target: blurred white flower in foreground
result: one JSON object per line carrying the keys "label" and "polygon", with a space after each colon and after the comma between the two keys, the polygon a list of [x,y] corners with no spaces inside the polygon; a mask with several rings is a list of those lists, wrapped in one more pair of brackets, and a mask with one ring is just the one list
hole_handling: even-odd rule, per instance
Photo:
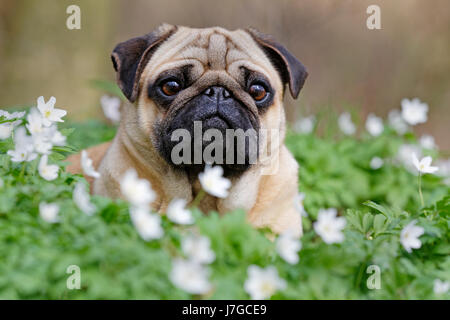
{"label": "blurred white flower in foreground", "polygon": [[0,124],[0,140],[8,139],[11,135],[12,131],[13,131],[14,127],[11,122],[6,123]]}
{"label": "blurred white flower in foreground", "polygon": [[403,246],[407,252],[411,253],[412,249],[417,249],[421,247],[421,242],[419,238],[420,236],[424,234],[424,228],[414,225],[418,222],[415,220],[413,220],[406,226],[402,229],[400,236],[400,241]]}
{"label": "blurred white flower in foreground", "polygon": [[81,157],[81,166],[83,170],[83,171],[86,175],[94,178],[98,178],[100,177],[100,173],[96,171],[94,167],[93,168],[93,163],[92,159],[89,158],[86,150],[82,150]]}
{"label": "blurred white flower in foreground", "polygon": [[11,156],[11,161],[16,162],[31,161],[36,159],[37,155],[34,151],[34,148],[32,138],[26,134],[26,130],[23,126],[16,129],[14,138],[15,148],[14,150],[10,150],[6,153]]}
{"label": "blurred white flower in foreground", "polygon": [[248,268],[248,277],[244,284],[244,288],[246,292],[250,295],[251,299],[258,300],[269,299],[275,292],[279,290],[283,290],[286,286],[285,280],[281,279],[278,275],[277,269],[273,266],[269,266],[265,268],[261,268],[255,265],[250,265]]}
{"label": "blurred white flower in foreground", "polygon": [[50,154],[53,147],[52,143],[45,136],[41,134],[34,134],[36,135],[32,135],[32,139],[34,148],[35,151],[41,154],[46,155]]}
{"label": "blurred white flower in foreground", "polygon": [[40,134],[44,133],[43,118],[40,112],[35,108],[31,108],[29,113],[27,116],[27,122],[26,126],[31,135]]}
{"label": "blurred white flower in foreground", "polygon": [[[66,141],[66,137],[59,132],[55,123],[47,127],[43,125],[44,119],[41,113],[35,108],[31,108],[30,112],[27,117],[27,122],[26,126],[32,136],[36,149],[46,150],[41,147],[36,147],[39,143],[43,143],[52,146],[49,148],[45,148],[50,150],[53,145],[61,146],[65,145]],[[47,152],[41,152],[37,150],[38,152],[43,153],[49,153]]]}
{"label": "blurred white flower in foreground", "polygon": [[45,126],[49,127],[53,122],[65,122],[61,118],[65,116],[67,113],[65,110],[61,109],[54,108],[55,102],[56,102],[56,98],[52,96],[47,103],[46,101],[45,103],[43,95],[42,97],[41,95],[37,100],[38,105],[37,106],[37,107],[40,112],[42,116],[42,121],[44,125]]}
{"label": "blurred white flower in foreground", "polygon": [[439,279],[435,279],[434,282],[433,290],[436,295],[439,295],[444,294],[448,292],[450,288],[450,282],[448,281],[442,281]]}
{"label": "blurred white flower in foreground", "polygon": [[41,218],[45,221],[49,223],[55,223],[59,222],[59,218],[58,214],[60,209],[58,205],[54,203],[49,203],[41,202],[39,206],[39,213]]}
{"label": "blurred white flower in foreground", "polygon": [[405,98],[401,100],[402,114],[403,119],[410,125],[415,125],[426,122],[427,120],[428,105],[426,103],[422,103],[418,98],[416,98],[409,100]]}
{"label": "blurred white flower in foreground", "polygon": [[175,259],[172,263],[172,268],[169,277],[173,284],[177,287],[189,293],[194,294],[204,294],[211,290],[212,287],[208,279],[209,275],[209,270],[204,266],[200,264],[190,260],[179,259]]}
{"label": "blurred white flower in foreground", "polygon": [[276,249],[281,258],[290,264],[297,264],[299,260],[298,252],[301,250],[301,243],[298,237],[294,236],[292,231],[288,230],[288,231],[283,233],[279,235],[276,241]]}
{"label": "blurred white flower in foreground", "polygon": [[186,254],[189,259],[195,262],[202,264],[207,264],[212,263],[215,259],[215,255],[214,251],[210,247],[210,239],[205,236],[195,236],[191,235],[184,238],[182,240],[181,246],[184,254]]}
{"label": "blurred white flower in foreground", "polygon": [[121,183],[121,191],[125,198],[134,206],[140,206],[147,207],[156,199],[156,195],[151,186],[150,182],[144,179],[139,179],[135,170],[133,169],[128,169],[122,178]]}
{"label": "blurred white flower in foreground", "polygon": [[84,183],[80,182],[78,182],[75,186],[73,193],[73,199],[78,208],[86,214],[91,215],[95,212],[96,208],[90,201],[90,197],[88,192],[86,190]]}
{"label": "blurred white flower in foreground", "polygon": [[373,136],[378,136],[382,133],[384,129],[383,120],[372,113],[368,115],[366,122],[366,130]]}
{"label": "blurred white flower in foreground", "polygon": [[146,207],[130,207],[130,214],[133,224],[141,237],[146,241],[162,238],[164,231],[161,225],[161,220],[160,216],[149,212],[149,209]]}
{"label": "blurred white flower in foreground", "polygon": [[329,209],[320,209],[318,213],[318,218],[314,225],[314,229],[316,232],[327,244],[338,243],[342,242],[344,240],[344,236],[341,230],[346,226],[346,221],[344,217],[337,217],[337,211],[334,207]]}
{"label": "blurred white flower in foreground", "polygon": [[404,120],[402,116],[400,111],[398,109],[394,109],[389,112],[388,117],[388,121],[390,125],[397,133],[402,135],[406,133],[409,129],[408,125]]}
{"label": "blurred white flower in foreground", "polygon": [[311,116],[301,118],[295,122],[293,127],[295,131],[300,133],[307,134],[311,133],[313,131],[315,123],[316,120],[314,115],[309,115]]}
{"label": "blurred white flower in foreground", "polygon": [[25,112],[16,112],[10,113],[4,110],[0,110],[0,118],[3,117],[5,118],[2,120],[12,120],[17,119],[17,120],[0,124],[0,140],[2,140],[6,139],[10,137],[15,127],[21,124],[22,120],[20,120],[25,114]]}
{"label": "blurred white flower in foreground", "polygon": [[426,135],[422,135],[419,141],[420,144],[423,148],[428,149],[434,149],[437,147],[435,141],[434,137],[432,135],[424,134]]}
{"label": "blurred white flower in foreground", "polygon": [[191,211],[186,208],[187,201],[184,199],[173,199],[169,204],[167,210],[167,218],[173,222],[184,225],[188,225],[194,223],[194,219],[192,215]]}
{"label": "blurred white flower in foreground", "polygon": [[351,116],[349,112],[345,112],[341,114],[338,119],[338,124],[340,129],[344,134],[349,135],[353,135],[356,131],[356,127],[351,118]]}
{"label": "blurred white flower in foreground", "polygon": [[100,100],[101,104],[105,117],[112,121],[114,123],[118,123],[120,120],[121,115],[120,112],[120,108],[121,102],[120,98],[116,97],[110,97],[107,95],[103,95]]}
{"label": "blurred white flower in foreground", "polygon": [[228,190],[231,185],[231,181],[223,177],[223,168],[220,166],[211,167],[210,165],[206,165],[204,172],[199,174],[199,178],[202,188],[208,193],[216,197],[222,198],[226,198],[228,195]]}
{"label": "blurred white flower in foreground", "polygon": [[49,165],[48,162],[48,157],[47,155],[43,155],[40,160],[38,167],[39,175],[40,173],[41,177],[48,181],[51,181],[57,178],[58,176],[59,167],[56,165]]}
{"label": "blurred white flower in foreground", "polygon": [[304,208],[304,204],[303,204],[305,196],[305,193],[299,192],[294,198],[294,206],[295,208],[301,215],[302,216],[306,217],[308,215],[305,209]]}
{"label": "blurred white flower in foreground", "polygon": [[16,112],[10,113],[4,110],[0,110],[0,117],[4,117],[6,120],[10,120],[17,119],[17,120],[13,122],[17,122],[18,124],[22,123],[20,119],[24,117],[26,113],[25,111]]}
{"label": "blurred white flower in foreground", "polygon": [[440,168],[433,166],[431,166],[432,160],[433,159],[429,156],[425,157],[419,161],[418,157],[414,152],[412,155],[412,162],[413,164],[420,173],[430,173],[430,174],[435,172]]}
{"label": "blurred white flower in foreground", "polygon": [[59,131],[58,130],[56,125],[54,124],[46,128],[46,134],[52,144],[56,146],[64,146],[66,143],[66,136],[65,136]]}
{"label": "blurred white flower in foreground", "polygon": [[382,167],[384,163],[383,159],[382,159],[379,157],[373,157],[370,162],[370,168],[374,170],[376,170]]}
{"label": "blurred white flower in foreground", "polygon": [[416,173],[415,167],[414,166],[411,160],[411,155],[414,153],[421,157],[422,152],[421,148],[419,146],[411,144],[404,144],[399,147],[396,157],[394,158],[401,164],[409,171],[412,173]]}

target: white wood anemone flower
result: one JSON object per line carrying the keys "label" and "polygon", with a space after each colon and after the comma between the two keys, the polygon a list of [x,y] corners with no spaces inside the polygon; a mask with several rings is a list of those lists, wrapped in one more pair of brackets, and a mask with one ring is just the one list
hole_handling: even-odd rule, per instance
{"label": "white wood anemone flower", "polygon": [[419,142],[422,148],[428,149],[430,150],[437,149],[437,144],[436,146],[435,140],[433,136],[428,134],[425,134],[420,137]]}
{"label": "white wood anemone flower", "polygon": [[28,162],[32,161],[37,158],[37,153],[34,152],[34,148],[33,145],[23,145],[19,146],[17,144],[15,150],[10,150],[6,153],[11,157],[11,162]]}
{"label": "white wood anemone flower", "polygon": [[208,278],[210,273],[208,268],[194,261],[190,260],[180,259],[179,258],[172,261],[172,268],[169,277],[171,281],[174,285],[182,290],[191,294],[206,294],[213,288]]}
{"label": "white wood anemone flower", "polygon": [[415,153],[412,153],[412,162],[413,164],[420,173],[425,173],[423,174],[429,173],[431,174],[439,170],[439,168],[434,166],[431,166],[432,160],[433,159],[429,156],[422,158],[420,161]]}
{"label": "white wood anemone flower", "polygon": [[356,127],[351,118],[351,116],[349,112],[345,112],[341,114],[338,119],[338,125],[341,131],[346,135],[353,135],[356,131]]}
{"label": "white wood anemone flower", "polygon": [[204,172],[200,173],[199,178],[203,190],[212,195],[219,198],[226,198],[228,195],[228,190],[231,186],[231,181],[223,177],[223,168],[220,166],[216,166],[212,167],[206,164]]}
{"label": "white wood anemone flower", "polygon": [[284,259],[288,263],[293,265],[299,263],[299,257],[298,253],[301,249],[302,245],[298,237],[294,235],[293,231],[289,230],[279,235],[276,241],[276,250],[280,257]]}
{"label": "white wood anemone flower", "polygon": [[48,181],[50,181],[55,180],[58,176],[59,167],[56,165],[49,165],[48,162],[48,156],[44,154],[41,158],[38,166],[38,170],[41,177]]}
{"label": "white wood anemone flower", "polygon": [[161,238],[164,234],[164,231],[161,225],[161,220],[160,216],[149,212],[148,207],[133,207],[133,205],[130,209],[130,214],[132,222],[136,230],[143,240],[148,241]]}
{"label": "white wood anemone flower", "polygon": [[250,265],[248,268],[248,276],[244,284],[244,288],[246,292],[250,295],[251,299],[256,300],[260,300],[269,299],[275,292],[279,290],[283,290],[286,286],[285,280],[280,278],[278,275],[277,269],[273,266],[269,266],[265,268],[260,267],[255,265]]}
{"label": "white wood anemone flower", "polygon": [[372,113],[368,115],[366,122],[366,129],[372,136],[376,137],[380,135],[384,130],[384,127],[383,120]]}
{"label": "white wood anemone flower", "polygon": [[448,281],[443,281],[439,279],[435,279],[433,285],[433,292],[437,295],[441,295],[445,294],[449,291],[450,287],[450,282]]}
{"label": "white wood anemone flower", "polygon": [[422,103],[417,97],[411,100],[404,98],[406,99],[402,99],[401,104],[402,109],[401,113],[404,120],[410,125],[416,125],[421,123],[425,123],[427,120],[428,105],[426,103]]}
{"label": "white wood anemone flower", "polygon": [[96,209],[95,205],[91,203],[89,194],[86,190],[85,184],[81,182],[77,182],[74,189],[73,194],[73,200],[79,209],[83,212],[88,215],[92,215],[96,210]]}
{"label": "white wood anemone flower", "polygon": [[210,248],[210,239],[205,236],[195,236],[191,235],[182,239],[181,247],[184,254],[191,260],[201,264],[208,264],[212,263],[215,259],[215,255],[214,251]]}
{"label": "white wood anemone flower", "polygon": [[410,129],[408,125],[403,118],[400,110],[396,109],[389,111],[388,118],[389,125],[400,135],[403,135]]}
{"label": "white wood anemone flower", "polygon": [[156,198],[156,193],[152,190],[150,182],[144,179],[139,179],[137,173],[134,169],[128,169],[123,176],[121,180],[121,186],[120,184],[121,191],[124,196],[132,205],[136,207],[142,207],[149,206]]}
{"label": "white wood anemone flower", "polygon": [[0,124],[0,140],[8,139],[11,135],[14,130],[14,128],[21,124],[23,120],[19,120],[24,117],[25,113],[26,112],[16,112],[10,113],[4,110],[0,110],[0,119],[1,117],[5,118],[2,120],[14,120],[15,118],[15,121],[6,122]]}
{"label": "white wood anemone flower", "polygon": [[43,154],[48,154],[53,146],[53,145],[60,146],[64,146],[66,142],[66,137],[59,132],[56,125],[52,124],[48,127],[43,125],[44,120],[42,114],[36,108],[32,108],[30,112],[27,117],[27,122],[26,126],[28,130],[32,136],[36,151]]}
{"label": "white wood anemone flower", "polygon": [[27,116],[27,122],[26,127],[30,133],[31,135],[42,134],[45,132],[45,128],[43,124],[44,119],[40,112],[35,108],[31,108],[29,113]]}
{"label": "white wood anemone flower", "polygon": [[322,238],[324,242],[328,244],[339,243],[344,240],[344,236],[341,230],[346,226],[346,221],[344,217],[337,217],[337,211],[334,207],[329,209],[320,209],[318,213],[318,218],[314,225],[314,229],[318,235]]}
{"label": "white wood anemone flower", "polygon": [[293,127],[293,129],[297,132],[304,134],[310,134],[314,129],[316,119],[314,115],[311,115],[307,117],[303,117],[296,121]]}
{"label": "white wood anemone flower", "polygon": [[121,102],[120,98],[116,97],[111,97],[107,95],[103,95],[100,100],[103,112],[106,118],[110,120],[112,122],[116,124],[121,121],[120,120],[121,116],[120,111]]}
{"label": "white wood anemone flower", "polygon": [[39,206],[39,213],[41,218],[45,221],[49,223],[56,223],[60,221],[59,216],[59,212],[60,208],[57,204],[53,203],[49,203],[41,202]]}
{"label": "white wood anemone flower", "polygon": [[419,249],[421,246],[421,242],[419,238],[420,236],[424,234],[424,228],[419,226],[416,226],[417,220],[413,220],[406,226],[402,229],[400,236],[400,241],[402,245],[408,253],[412,253],[412,249]]}
{"label": "white wood anemone flower", "polygon": [[45,128],[45,133],[52,144],[56,146],[64,146],[66,143],[66,136],[65,136],[59,131],[58,130],[56,125],[54,124],[49,127]]}
{"label": "white wood anemone flower", "polygon": [[191,211],[186,208],[187,201],[184,199],[173,199],[169,204],[167,210],[167,215],[168,219],[175,223],[183,225],[189,225],[194,223],[194,218],[192,215]]}
{"label": "white wood anemone flower", "polygon": [[44,98],[45,97],[41,96],[37,99],[37,108],[40,112],[42,116],[43,125],[49,127],[52,123],[57,122],[63,122],[65,121],[60,118],[64,117],[67,113],[67,111],[60,109],[55,108],[56,98],[52,96],[46,103],[44,99]]}
{"label": "white wood anemone flower", "polygon": [[300,216],[307,217],[308,215],[308,214],[305,209],[304,206],[305,193],[299,192],[294,198],[294,206],[297,211],[302,215]]}
{"label": "white wood anemone flower", "polygon": [[86,174],[86,175],[94,178],[98,178],[100,177],[100,173],[96,171],[94,167],[93,168],[93,163],[92,159],[90,159],[86,150],[82,150],[81,157],[81,166],[83,170],[84,174]]}
{"label": "white wood anemone flower", "polygon": [[379,157],[373,157],[370,162],[370,167],[372,170],[376,170],[380,169],[383,165],[384,164],[384,160]]}
{"label": "white wood anemone flower", "polygon": [[37,153],[35,152],[32,137],[26,134],[26,129],[22,126],[15,131],[14,141],[15,145],[15,150],[10,150],[6,153],[11,157],[11,161],[16,162],[28,162],[33,160],[37,158]]}
{"label": "white wood anemone flower", "polygon": [[14,127],[11,122],[6,122],[8,123],[4,123],[0,124],[0,140],[4,140],[9,138],[11,135],[14,129]]}
{"label": "white wood anemone flower", "polygon": [[32,139],[34,150],[38,153],[45,155],[49,155],[50,154],[53,147],[53,145],[50,141],[45,135],[41,134],[34,134],[36,135],[32,135]]}

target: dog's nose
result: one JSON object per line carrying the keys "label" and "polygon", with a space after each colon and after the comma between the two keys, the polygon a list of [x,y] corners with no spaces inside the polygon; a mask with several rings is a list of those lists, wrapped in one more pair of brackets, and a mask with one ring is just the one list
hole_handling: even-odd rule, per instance
{"label": "dog's nose", "polygon": [[225,100],[231,98],[231,93],[225,88],[221,86],[211,86],[204,91],[204,94],[212,99],[217,101],[221,100]]}

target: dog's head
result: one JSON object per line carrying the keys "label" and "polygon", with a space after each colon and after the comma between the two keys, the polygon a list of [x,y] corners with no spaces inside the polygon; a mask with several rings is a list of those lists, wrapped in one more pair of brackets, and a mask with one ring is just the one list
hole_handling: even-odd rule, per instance
{"label": "dog's head", "polygon": [[[261,129],[270,130],[278,130],[284,135],[284,114],[282,103],[285,88],[288,84],[292,97],[297,98],[307,76],[306,68],[284,47],[270,37],[252,29],[229,31],[219,27],[199,29],[167,25],[163,25],[153,32],[118,44],[112,54],[112,61],[117,74],[117,82],[127,99],[134,104],[134,117],[131,121],[143,134],[147,136],[163,158],[173,166],[198,170],[208,161],[202,155],[220,134],[224,137],[222,146],[223,152],[214,146],[211,154],[213,162],[223,165],[228,173],[241,172],[249,167],[252,150],[249,146],[252,134],[246,136],[244,145],[234,144],[232,150],[224,148],[231,142],[226,137],[228,131],[233,130],[246,133],[252,131],[256,132],[257,147],[256,154],[260,154],[261,144],[264,149],[270,139],[261,140],[259,133]],[[181,137],[179,130],[183,130],[192,137],[179,148]],[[238,155],[244,155],[244,163],[235,160]],[[174,155],[178,155],[183,159],[182,163],[174,160]],[[201,155],[195,154],[198,146]],[[227,158],[231,151],[234,155]]]}

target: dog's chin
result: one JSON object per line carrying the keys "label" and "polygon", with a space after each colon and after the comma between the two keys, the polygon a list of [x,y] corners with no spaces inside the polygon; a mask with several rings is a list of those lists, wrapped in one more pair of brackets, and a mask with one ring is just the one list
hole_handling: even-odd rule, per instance
{"label": "dog's chin", "polygon": [[[193,127],[182,128],[178,128],[167,131],[160,139],[158,150],[167,163],[176,169],[185,171],[190,175],[196,175],[204,170],[206,164],[213,165],[220,165],[224,170],[224,176],[228,177],[240,175],[251,167],[250,154],[248,140],[241,150],[238,149],[238,144],[234,143],[232,147],[228,147],[225,140],[222,144],[221,152],[216,156],[217,147],[214,147],[215,137],[206,138],[208,132],[212,129],[216,132],[220,132],[221,137],[226,137],[227,129],[242,129],[244,132],[248,129],[240,128],[236,128],[231,125],[230,121],[219,116],[212,116],[201,121],[202,125],[201,135],[195,134]],[[185,129],[193,139],[190,142],[190,147],[180,151],[180,143],[182,143],[182,139],[172,141],[171,137],[174,137],[174,132],[178,129]],[[186,162],[174,161],[176,156],[179,158],[188,159]],[[229,148],[233,148],[232,153],[234,155],[231,160],[227,158],[230,152]],[[210,155],[210,159],[204,158],[206,153]],[[201,157],[194,153],[201,151]],[[186,156],[183,152],[191,152]],[[239,154],[240,160],[237,159]]]}

